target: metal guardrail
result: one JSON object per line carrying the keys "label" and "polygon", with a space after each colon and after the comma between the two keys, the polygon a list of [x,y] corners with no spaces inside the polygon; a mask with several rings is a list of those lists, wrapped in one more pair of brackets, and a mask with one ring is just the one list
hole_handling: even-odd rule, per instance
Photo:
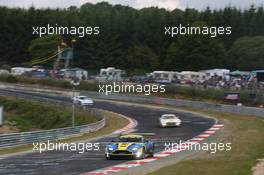
{"label": "metal guardrail", "polygon": [[4,134],[0,135],[0,148],[3,147],[9,147],[14,146],[27,144],[31,144],[37,142],[45,142],[49,140],[51,141],[54,140],[59,140],[76,135],[78,135],[84,133],[95,131],[101,128],[105,125],[105,118],[104,118],[98,122],[91,124],[76,127],[62,128],[49,130],[39,131],[29,132],[25,132],[9,134]]}
{"label": "metal guardrail", "polygon": [[[0,148],[6,147],[10,147],[15,146],[35,143],[38,142],[45,142],[49,140],[50,141],[59,140],[70,137],[79,135],[85,133],[92,132],[100,129],[105,126],[105,118],[101,111],[99,111],[96,109],[86,109],[88,113],[99,117],[99,121],[97,122],[85,125],[73,127],[62,128],[47,130],[28,132],[13,133],[7,134],[0,134]],[[14,95],[18,98],[29,98],[35,100],[56,103],[60,103],[65,105],[69,105],[69,102],[37,96],[25,94],[18,94],[6,91],[5,92],[1,91],[0,92],[0,96],[14,96]]]}
{"label": "metal guardrail", "polygon": [[[199,109],[203,109],[215,111],[234,113],[235,114],[250,115],[260,117],[264,117],[264,109],[262,108],[250,107],[244,106],[240,106],[221,104],[204,102],[187,100],[177,99],[163,98],[159,97],[147,96],[139,96],[123,94],[111,94],[107,95],[101,94],[97,92],[83,91],[80,92],[83,94],[89,96],[92,98],[102,99],[115,100],[126,101],[146,103],[161,104],[177,106],[185,106],[194,108]],[[38,88],[24,85],[16,84],[10,84],[6,83],[4,84],[0,83],[0,89],[6,88],[10,89],[19,90],[30,92],[45,93],[51,93],[63,96],[68,95],[69,97],[70,93],[69,92],[61,90],[50,89],[41,87]]]}
{"label": "metal guardrail", "polygon": [[197,109],[202,109],[215,111],[232,113],[237,114],[246,115],[250,115],[260,117],[264,117],[264,109],[262,108],[251,107],[243,106],[228,105],[222,104],[211,103],[195,101],[178,99],[164,98],[161,97],[145,96],[125,95],[121,94],[115,95],[117,94],[110,94],[108,95],[100,94],[97,92],[92,92],[82,91],[82,94],[88,96],[92,98],[103,99],[112,100],[116,100],[132,102],[139,103],[147,103],[164,105],[168,105],[182,107],[191,107]]}

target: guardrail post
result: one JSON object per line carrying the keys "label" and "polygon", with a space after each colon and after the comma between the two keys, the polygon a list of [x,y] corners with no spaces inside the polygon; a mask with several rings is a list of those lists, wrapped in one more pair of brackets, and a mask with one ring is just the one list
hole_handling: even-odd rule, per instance
{"label": "guardrail post", "polygon": [[3,111],[3,107],[1,105],[0,108],[0,126],[2,126],[4,121]]}

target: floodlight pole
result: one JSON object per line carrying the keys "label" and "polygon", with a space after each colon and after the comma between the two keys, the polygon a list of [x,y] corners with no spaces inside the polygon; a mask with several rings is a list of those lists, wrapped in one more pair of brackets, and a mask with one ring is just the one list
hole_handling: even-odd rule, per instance
{"label": "floodlight pole", "polygon": [[[76,78],[75,75],[74,77],[71,84],[72,84],[72,95],[73,93],[72,97],[73,95],[72,100],[72,127],[75,127],[75,104],[74,100],[75,94],[75,86],[79,85],[80,82],[75,82]],[[72,52],[73,52],[74,44],[76,43],[76,39],[72,39],[71,41],[72,45]],[[72,54],[72,66],[73,64],[73,53]]]}
{"label": "floodlight pole", "polygon": [[77,78],[73,78],[72,82],[71,80],[72,88],[72,127],[75,127],[75,103],[74,99],[75,95],[75,86],[78,86],[80,83],[79,79],[77,82],[76,79]]}
{"label": "floodlight pole", "polygon": [[73,93],[72,97],[73,95],[72,102],[72,127],[75,127],[75,104],[74,100],[75,94],[75,85],[71,86],[73,87],[72,90],[72,95]]}

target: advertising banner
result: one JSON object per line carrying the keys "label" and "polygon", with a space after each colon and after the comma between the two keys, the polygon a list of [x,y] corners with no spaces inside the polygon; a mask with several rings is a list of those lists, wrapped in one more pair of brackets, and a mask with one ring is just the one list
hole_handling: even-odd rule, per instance
{"label": "advertising banner", "polygon": [[231,100],[236,101],[240,99],[240,93],[225,93],[225,99],[227,100]]}

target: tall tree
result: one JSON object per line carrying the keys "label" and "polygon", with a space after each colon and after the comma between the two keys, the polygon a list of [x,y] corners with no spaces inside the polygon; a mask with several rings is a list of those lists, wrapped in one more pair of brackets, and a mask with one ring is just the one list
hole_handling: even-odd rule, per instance
{"label": "tall tree", "polygon": [[131,46],[128,51],[126,68],[129,70],[136,70],[134,69],[148,71],[154,70],[158,68],[158,61],[159,59],[152,49],[145,45],[137,44],[138,45],[134,44],[136,45]]}
{"label": "tall tree", "polygon": [[[170,11],[154,7],[140,9],[140,10],[125,6],[119,5],[111,5],[105,2],[95,4],[87,3],[78,8],[73,6],[65,9],[36,9],[33,7],[26,9],[0,7],[0,63],[12,66],[16,65],[20,65],[36,57],[42,57],[43,53],[34,52],[32,49],[28,50],[31,46],[33,41],[36,42],[37,36],[32,35],[32,26],[47,26],[47,24],[60,26],[91,27],[100,26],[100,36],[87,36],[83,38],[78,38],[75,50],[75,56],[74,65],[91,69],[99,69],[100,67],[113,66],[128,69],[143,69],[143,64],[150,70],[156,69],[158,64],[158,69],[176,69],[180,70],[187,69],[200,69],[216,67],[227,67],[231,65],[241,68],[246,67],[244,62],[237,62],[236,57],[231,55],[239,54],[239,49],[235,49],[238,44],[233,45],[235,41],[242,37],[247,36],[253,37],[264,35],[264,14],[263,7],[258,7],[252,6],[248,9],[242,10],[231,7],[214,10],[208,8],[203,11],[188,8],[184,10],[177,9]],[[208,38],[194,35],[187,37],[178,36],[173,39],[164,35],[164,26],[193,25],[201,21],[205,22],[200,26],[228,26],[232,27],[232,34],[219,36],[216,38]],[[257,66],[249,64],[246,69],[255,69]],[[231,49],[229,58],[226,56],[225,51]],[[63,37],[68,39],[77,36],[64,35]],[[138,64],[141,60],[136,59],[143,57],[142,64]],[[251,40],[246,40],[245,43],[251,44]],[[146,55],[153,57],[148,59]],[[132,63],[131,67],[128,63]]]}
{"label": "tall tree", "polygon": [[232,47],[229,52],[229,67],[233,69],[239,69],[246,70],[259,69],[264,67],[264,51],[263,53],[264,47],[264,36],[257,36],[255,37],[242,37],[237,40]]}

